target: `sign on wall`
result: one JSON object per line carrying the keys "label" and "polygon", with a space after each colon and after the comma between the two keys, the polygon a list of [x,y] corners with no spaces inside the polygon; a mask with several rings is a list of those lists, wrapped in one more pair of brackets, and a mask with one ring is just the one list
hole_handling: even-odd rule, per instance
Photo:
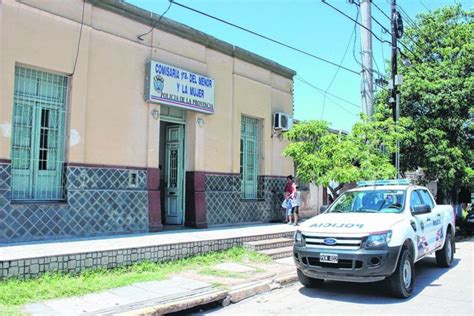
{"label": "sign on wall", "polygon": [[209,114],[214,114],[214,80],[210,78],[185,70],[155,61],[152,61],[147,64],[146,72],[145,91],[145,98],[147,102],[158,103],[177,107]]}

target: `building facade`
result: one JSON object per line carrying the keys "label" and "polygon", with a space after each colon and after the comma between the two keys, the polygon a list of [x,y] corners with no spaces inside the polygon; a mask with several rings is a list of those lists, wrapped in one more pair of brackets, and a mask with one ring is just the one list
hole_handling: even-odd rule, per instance
{"label": "building facade", "polygon": [[158,231],[166,224],[202,228],[212,225],[271,221],[279,217],[281,192],[287,175],[293,173],[293,162],[281,155],[287,143],[273,127],[273,114],[278,112],[293,114],[293,70],[164,17],[157,23],[159,16],[118,0],[72,0],[66,1],[0,0],[0,35],[0,242],[31,240],[55,237],[92,236],[105,234]]}

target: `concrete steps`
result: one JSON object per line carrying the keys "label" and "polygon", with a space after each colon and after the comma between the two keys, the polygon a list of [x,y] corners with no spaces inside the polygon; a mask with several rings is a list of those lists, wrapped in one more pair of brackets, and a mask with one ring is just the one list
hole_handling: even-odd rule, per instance
{"label": "concrete steps", "polygon": [[258,251],[259,253],[264,254],[269,256],[274,260],[283,258],[290,257],[293,255],[293,247],[291,246],[287,247],[286,247],[271,249],[269,249]]}
{"label": "concrete steps", "polygon": [[245,242],[244,244],[244,248],[251,250],[258,251],[270,249],[280,248],[292,246],[293,244],[293,239],[291,238],[275,238],[271,239],[263,240],[249,242]]}
{"label": "concrete steps", "polygon": [[291,257],[293,254],[293,238],[285,238],[282,237],[278,238],[274,238],[262,240],[248,242],[244,242],[243,246],[247,249],[256,251],[260,253],[271,257],[273,260],[282,258]]}

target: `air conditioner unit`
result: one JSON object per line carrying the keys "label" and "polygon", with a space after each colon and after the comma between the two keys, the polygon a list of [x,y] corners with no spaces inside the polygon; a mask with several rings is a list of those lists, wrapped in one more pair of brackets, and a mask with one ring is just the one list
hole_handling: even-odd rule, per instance
{"label": "air conditioner unit", "polygon": [[274,113],[273,129],[276,130],[288,131],[292,126],[293,122],[291,117],[288,114],[280,112],[279,112]]}

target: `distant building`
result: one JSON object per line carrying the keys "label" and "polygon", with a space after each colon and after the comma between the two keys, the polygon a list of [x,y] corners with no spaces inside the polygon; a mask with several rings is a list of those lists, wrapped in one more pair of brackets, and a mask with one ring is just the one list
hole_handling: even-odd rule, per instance
{"label": "distant building", "polygon": [[68,1],[2,0],[0,4],[0,74],[0,242],[40,239],[52,237],[87,236],[116,233],[159,231],[166,224],[203,228],[212,225],[270,221],[278,217],[280,210],[279,193],[283,190],[286,176],[294,171],[292,161],[281,154],[288,142],[273,136],[272,119],[276,111],[293,115],[293,71],[272,61],[166,18],[157,23],[158,15],[118,0],[72,0]]}

